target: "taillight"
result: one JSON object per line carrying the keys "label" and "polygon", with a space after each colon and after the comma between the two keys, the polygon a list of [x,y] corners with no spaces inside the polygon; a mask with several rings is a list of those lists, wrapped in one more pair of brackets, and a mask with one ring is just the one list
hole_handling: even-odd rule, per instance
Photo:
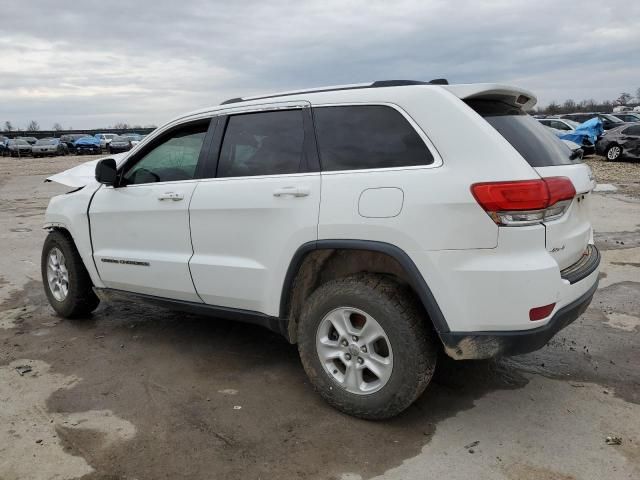
{"label": "taillight", "polygon": [[576,193],[575,189],[570,179],[566,177],[550,177],[536,180],[477,183],[471,186],[471,192],[476,200],[494,221],[497,225],[508,226],[519,226],[530,225],[559,218],[565,213]]}

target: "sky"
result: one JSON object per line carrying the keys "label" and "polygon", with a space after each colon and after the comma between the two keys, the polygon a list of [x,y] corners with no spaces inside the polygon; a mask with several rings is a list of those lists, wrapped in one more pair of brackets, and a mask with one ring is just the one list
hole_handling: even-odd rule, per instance
{"label": "sky", "polygon": [[640,1],[623,0],[492,0],[488,1],[426,0],[419,1],[250,0],[222,1],[212,0],[142,0],[128,1],[26,0],[19,2],[2,0],[0,35],[0,128],[7,120],[20,129],[35,119],[44,130],[59,122],[65,128],[100,128],[123,122],[142,125],[160,125],[181,113],[217,104],[227,98],[294,89],[386,79],[418,79],[448,78],[451,83],[496,82],[513,84],[533,90],[541,105],[568,99],[616,99],[622,91],[634,94],[640,86]]}

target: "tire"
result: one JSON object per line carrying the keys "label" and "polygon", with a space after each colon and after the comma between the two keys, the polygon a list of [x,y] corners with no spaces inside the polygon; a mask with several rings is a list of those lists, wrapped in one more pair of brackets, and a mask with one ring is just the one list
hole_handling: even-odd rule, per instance
{"label": "tire", "polygon": [[[301,313],[298,326],[298,349],[303,366],[313,386],[328,403],[342,412],[361,418],[375,420],[393,417],[409,407],[423,392],[434,373],[437,355],[435,335],[422,309],[410,291],[387,277],[368,274],[359,274],[325,283],[310,296]],[[367,342],[353,333],[365,333],[380,327],[384,336],[373,342]],[[334,325],[334,318],[348,318],[347,335],[340,335]],[[318,345],[328,345],[332,355],[340,355],[334,359],[321,360]],[[348,377],[354,369],[361,372],[355,376],[358,387],[350,391]],[[379,370],[388,373],[377,376],[368,366],[381,366],[380,358],[388,364]]]}
{"label": "tire", "polygon": [[[69,235],[57,230],[52,230],[46,238],[43,247],[41,261],[41,271],[45,292],[50,304],[59,315],[65,318],[76,318],[86,316],[97,308],[99,300],[92,289],[93,285],[89,275],[75,246]],[[58,263],[65,267],[49,269],[50,256],[57,252],[62,253],[62,260],[58,255]],[[55,279],[56,271],[59,271],[58,289],[53,288],[50,281],[53,275]],[[67,290],[65,295],[63,277],[66,268],[66,284]]]}
{"label": "tire", "polygon": [[615,144],[614,144],[607,146],[607,147],[605,151],[605,156],[606,160],[611,161],[615,161],[619,159],[622,155],[622,149],[619,145]]}

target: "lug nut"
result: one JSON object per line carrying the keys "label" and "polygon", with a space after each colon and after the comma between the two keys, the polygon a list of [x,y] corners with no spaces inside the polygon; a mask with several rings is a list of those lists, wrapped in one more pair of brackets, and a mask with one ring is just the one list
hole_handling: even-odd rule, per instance
{"label": "lug nut", "polygon": [[358,341],[358,337],[354,335],[353,337],[352,335],[352,339],[355,343],[356,342]]}
{"label": "lug nut", "polygon": [[367,353],[367,348],[366,346],[362,346],[361,349],[361,350],[363,353]]}
{"label": "lug nut", "polygon": [[345,357],[346,360],[351,360],[351,356],[350,354],[346,354]]}
{"label": "lug nut", "polygon": [[346,340],[342,340],[341,345],[345,347],[348,346],[348,342]]}
{"label": "lug nut", "polygon": [[359,356],[357,360],[358,364],[363,364],[363,362],[364,362],[362,358],[361,359]]}

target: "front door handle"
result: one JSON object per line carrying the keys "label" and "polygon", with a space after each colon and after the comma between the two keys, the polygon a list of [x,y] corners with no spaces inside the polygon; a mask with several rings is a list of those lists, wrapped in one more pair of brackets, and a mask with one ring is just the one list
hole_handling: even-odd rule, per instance
{"label": "front door handle", "polygon": [[276,197],[289,196],[300,197],[304,197],[310,195],[310,191],[308,187],[292,186],[287,186],[274,190],[273,195]]}
{"label": "front door handle", "polygon": [[168,192],[161,194],[158,196],[158,200],[163,201],[165,200],[180,201],[184,199],[184,195],[180,193],[171,192]]}

